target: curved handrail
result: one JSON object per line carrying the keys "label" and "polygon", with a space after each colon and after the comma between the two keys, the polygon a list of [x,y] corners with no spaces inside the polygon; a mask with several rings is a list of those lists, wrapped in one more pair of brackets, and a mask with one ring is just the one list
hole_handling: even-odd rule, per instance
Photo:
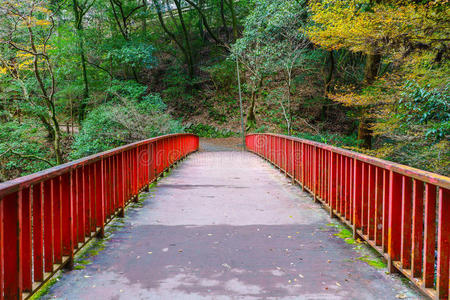
{"label": "curved handrail", "polygon": [[192,134],[171,134],[133,143],[22,177],[0,184],[0,299],[17,299],[28,298],[35,292],[63,266],[73,268],[74,256],[93,236],[103,236],[105,225],[116,216],[123,216],[125,206],[132,200],[137,200],[139,192],[148,189],[148,185],[159,177],[162,173],[179,160],[198,149],[199,137]]}
{"label": "curved handrail", "polygon": [[[297,141],[341,154],[350,157],[381,167],[391,170],[400,174],[409,176],[416,179],[426,182],[441,186],[447,189],[450,189],[450,177],[423,170],[378,158],[346,149],[341,148],[327,144],[300,138],[270,133],[265,133],[266,136],[275,136],[282,137],[289,140]],[[250,134],[246,136],[259,135],[257,134]]]}
{"label": "curved handrail", "polygon": [[450,256],[450,178],[436,174],[317,142],[276,134],[251,134],[246,137],[247,149],[268,160],[308,191],[329,211],[331,216],[336,216],[353,229],[353,235],[364,240],[386,258],[390,272],[400,271],[427,295],[437,299],[449,299]]}
{"label": "curved handrail", "polygon": [[21,187],[25,187],[28,185],[34,184],[43,180],[52,178],[58,176],[75,168],[95,162],[103,158],[106,158],[115,154],[143,145],[170,137],[185,136],[191,136],[196,137],[196,135],[187,133],[181,133],[177,134],[170,134],[156,137],[140,141],[92,155],[73,161],[72,161],[53,167],[28,175],[0,183],[0,198],[6,194],[17,190]]}

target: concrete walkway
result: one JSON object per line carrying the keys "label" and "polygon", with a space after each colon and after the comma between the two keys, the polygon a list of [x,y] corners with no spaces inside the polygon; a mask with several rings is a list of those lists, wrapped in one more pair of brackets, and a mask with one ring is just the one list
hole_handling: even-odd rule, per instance
{"label": "concrete walkway", "polygon": [[255,155],[243,152],[200,152],[192,155],[158,183],[156,187],[142,197],[143,202],[127,209],[126,218],[117,220],[108,230],[107,242],[99,242],[78,261],[77,270],[64,273],[44,298],[75,299],[357,299],[417,299],[422,297],[409,285],[402,282],[399,277],[386,274],[386,269],[377,269],[363,261],[376,262],[372,253],[362,244],[349,244],[343,239],[345,231],[336,236],[342,229],[337,221],[332,221],[323,209],[297,187],[293,185],[276,169]]}

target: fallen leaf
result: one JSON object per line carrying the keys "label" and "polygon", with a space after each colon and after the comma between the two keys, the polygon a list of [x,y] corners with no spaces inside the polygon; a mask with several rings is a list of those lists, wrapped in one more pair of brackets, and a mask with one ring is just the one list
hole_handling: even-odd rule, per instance
{"label": "fallen leaf", "polygon": [[148,254],[152,254],[152,252],[148,252]]}
{"label": "fallen leaf", "polygon": [[301,274],[297,275],[301,278],[303,278],[305,277]]}
{"label": "fallen leaf", "polygon": [[408,297],[404,294],[398,294],[397,293],[396,298],[401,299],[405,299]]}
{"label": "fallen leaf", "polygon": [[336,282],[336,285],[340,287],[341,287],[341,284],[338,282]]}

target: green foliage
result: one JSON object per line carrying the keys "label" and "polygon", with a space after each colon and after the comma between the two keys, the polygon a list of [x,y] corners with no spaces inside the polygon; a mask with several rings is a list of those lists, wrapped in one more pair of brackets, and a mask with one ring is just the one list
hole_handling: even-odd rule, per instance
{"label": "green foliage", "polygon": [[182,71],[180,65],[173,65],[168,68],[166,76],[164,78],[164,83],[166,87],[162,92],[162,95],[167,103],[178,110],[188,114],[194,112],[199,108],[195,100],[194,96],[197,92],[193,87],[195,83],[195,79],[190,79],[189,76]]}
{"label": "green foliage", "polygon": [[115,49],[111,49],[108,54],[106,58],[134,67],[141,67],[150,68],[154,66],[157,61],[153,55],[154,50],[155,50],[153,46],[138,41],[136,42],[132,41],[132,42],[127,41]]}
{"label": "green foliage", "polygon": [[227,59],[219,62],[210,66],[205,69],[209,74],[215,86],[216,90],[226,91],[230,89],[233,85],[237,85],[236,72],[236,65],[235,61]]}
{"label": "green foliage", "polygon": [[406,85],[406,89],[399,102],[398,110],[395,116],[400,122],[400,128],[408,131],[411,130],[414,125],[419,125],[425,127],[425,137],[435,142],[438,142],[450,135],[450,96],[448,92],[448,84],[444,90],[432,89],[428,87],[423,88],[413,82],[408,82]]}
{"label": "green foliage", "polygon": [[112,99],[107,103],[97,107],[89,113],[82,125],[82,130],[75,137],[73,148],[70,158],[75,159],[103,151],[126,144],[156,136],[164,134],[174,133],[183,131],[183,127],[179,121],[173,119],[170,115],[165,112],[166,107],[159,95],[153,94],[142,96],[139,94],[146,88],[134,82],[120,82],[110,89]]}
{"label": "green foliage", "polygon": [[318,142],[332,145],[338,147],[358,147],[360,143],[357,139],[356,134],[349,136],[332,133],[323,132],[323,133],[314,134],[308,133],[297,133],[293,136],[314,141]]}
{"label": "green foliage", "polygon": [[6,122],[0,122],[0,181],[4,181],[10,178],[27,175],[50,167],[45,161],[32,158],[37,157],[48,160],[53,163],[51,156],[51,152],[49,148],[46,144],[46,137],[42,130],[34,120],[27,120],[20,123],[14,120]]}
{"label": "green foliage", "polygon": [[197,135],[201,137],[218,138],[225,138],[235,136],[237,135],[237,133],[227,130],[221,130],[213,126],[206,124],[194,124],[187,128],[186,127],[186,132],[192,133]]}

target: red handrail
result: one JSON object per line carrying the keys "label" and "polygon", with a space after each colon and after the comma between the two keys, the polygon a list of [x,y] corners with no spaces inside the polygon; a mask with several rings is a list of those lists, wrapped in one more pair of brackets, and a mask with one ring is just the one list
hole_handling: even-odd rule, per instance
{"label": "red handrail", "polygon": [[56,272],[64,266],[72,267],[74,254],[94,236],[103,236],[105,225],[116,215],[123,216],[124,208],[130,200],[137,199],[137,195],[174,163],[198,149],[199,138],[191,134],[174,134],[154,138],[121,147],[0,184],[0,299],[18,299],[27,298],[38,289]]}
{"label": "red handrail", "polygon": [[438,299],[449,299],[450,220],[450,178],[324,144],[302,139],[273,134],[251,134],[246,137],[247,149],[270,161],[313,195],[329,211],[331,216],[336,216],[353,229],[355,237],[359,236],[386,258],[390,272],[401,272],[430,297]]}

